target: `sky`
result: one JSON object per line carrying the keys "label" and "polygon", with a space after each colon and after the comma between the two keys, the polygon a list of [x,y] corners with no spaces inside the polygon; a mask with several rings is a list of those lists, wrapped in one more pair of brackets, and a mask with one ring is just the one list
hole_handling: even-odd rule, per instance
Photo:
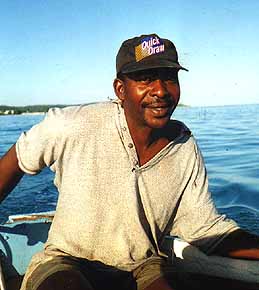
{"label": "sky", "polygon": [[134,0],[125,1],[49,0],[0,0],[0,104],[19,106],[37,104],[75,104],[102,101],[115,97],[112,85],[115,74],[115,57],[123,40],[142,34],[157,33],[160,37],[172,40],[177,47],[180,63],[190,71],[180,71],[179,76],[181,87],[181,103],[192,106],[208,106],[259,103],[259,0],[217,0],[195,0],[146,1]]}

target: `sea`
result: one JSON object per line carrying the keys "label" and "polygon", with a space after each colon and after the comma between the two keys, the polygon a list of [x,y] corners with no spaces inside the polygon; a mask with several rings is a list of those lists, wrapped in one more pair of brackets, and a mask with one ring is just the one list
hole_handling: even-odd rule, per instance
{"label": "sea", "polygon": [[[259,234],[259,105],[237,105],[235,106],[205,107],[178,107],[174,113],[173,118],[183,121],[190,129],[196,138],[203,155],[209,178],[209,189],[218,211],[235,220],[241,227],[254,233]],[[17,186],[0,205],[0,223],[7,221],[9,215],[55,210],[58,194],[53,182],[53,173],[47,167],[42,172],[35,176],[25,175]],[[35,124],[41,121],[45,115],[8,115],[6,116],[0,116],[0,156],[2,156],[17,139],[21,133],[28,130]]]}

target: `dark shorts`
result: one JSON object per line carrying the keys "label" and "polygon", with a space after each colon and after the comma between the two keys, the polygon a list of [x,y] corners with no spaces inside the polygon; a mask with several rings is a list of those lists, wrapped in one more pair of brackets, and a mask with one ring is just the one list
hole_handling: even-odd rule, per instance
{"label": "dark shorts", "polygon": [[69,283],[79,283],[83,289],[104,290],[102,289],[139,290],[143,290],[158,278],[163,277],[172,277],[175,273],[172,264],[167,264],[164,259],[157,257],[150,258],[144,263],[131,272],[128,272],[109,267],[97,262],[88,261],[84,259],[79,259],[68,256],[58,256],[39,265],[33,272],[27,281],[26,290],[36,290],[42,283],[46,283],[55,276],[59,283],[66,285],[66,289],[69,289]]}

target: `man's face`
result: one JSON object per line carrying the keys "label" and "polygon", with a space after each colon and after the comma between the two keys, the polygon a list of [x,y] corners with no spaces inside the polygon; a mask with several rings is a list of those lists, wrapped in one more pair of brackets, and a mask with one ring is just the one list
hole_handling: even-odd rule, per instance
{"label": "man's face", "polygon": [[180,96],[180,89],[178,79],[178,69],[160,68],[158,69],[154,69],[131,73],[127,74],[125,79],[123,81],[123,95],[119,96],[122,101],[127,120],[136,126],[140,127],[159,128],[163,128],[168,122],[172,114],[178,103]]}

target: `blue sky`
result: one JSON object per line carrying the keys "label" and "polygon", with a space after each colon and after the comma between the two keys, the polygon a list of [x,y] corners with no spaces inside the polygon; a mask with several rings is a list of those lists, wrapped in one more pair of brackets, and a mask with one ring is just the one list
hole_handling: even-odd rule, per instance
{"label": "blue sky", "polygon": [[189,69],[189,72],[180,71],[181,94],[181,102],[193,106],[259,103],[259,87],[258,83],[259,73],[259,1],[255,0],[233,1],[229,0],[207,1],[196,0],[174,1],[132,1],[43,0],[0,0],[0,104],[15,105],[40,104],[73,104],[107,100],[108,97],[114,97],[112,85],[115,74],[115,56],[122,41],[137,35],[156,32],[162,37],[171,39],[177,47],[181,64]]}

